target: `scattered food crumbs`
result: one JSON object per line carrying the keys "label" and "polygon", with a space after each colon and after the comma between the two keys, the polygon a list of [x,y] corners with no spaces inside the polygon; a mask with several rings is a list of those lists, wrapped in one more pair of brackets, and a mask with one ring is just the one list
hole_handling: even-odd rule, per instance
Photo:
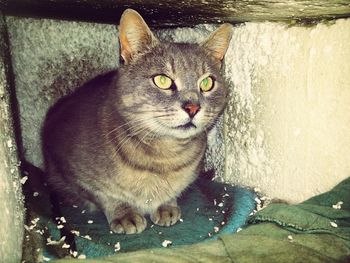
{"label": "scattered food crumbs", "polygon": [[334,222],[330,222],[331,226],[336,228],[337,227],[339,226]]}
{"label": "scattered food crumbs", "polygon": [[217,201],[216,203],[216,199],[214,199],[213,202],[216,207]]}
{"label": "scattered food crumbs", "polygon": [[225,222],[223,221],[222,220],[221,225],[225,225]]}
{"label": "scattered food crumbs", "polygon": [[78,206],[77,205],[73,205],[73,208],[78,208]]}
{"label": "scattered food crumbs", "polygon": [[209,222],[210,221],[214,220],[212,218],[208,218]]}
{"label": "scattered food crumbs", "polygon": [[62,245],[62,248],[70,248],[70,245],[65,243]]}
{"label": "scattered food crumbs", "polygon": [[12,148],[13,144],[12,145],[12,141],[10,138],[7,142],[7,144],[8,148]]}
{"label": "scattered food crumbs", "polygon": [[226,193],[222,196],[224,197],[228,197],[230,195]]}
{"label": "scattered food crumbs", "polygon": [[227,190],[227,188],[225,186],[224,189],[225,193]]}
{"label": "scattered food crumbs", "polygon": [[236,232],[238,233],[239,232],[243,229],[242,228],[238,228]]}
{"label": "scattered food crumbs", "polygon": [[210,238],[212,234],[210,233],[208,233],[208,235]]}
{"label": "scattered food crumbs", "polygon": [[224,204],[221,202],[217,205],[220,207],[223,207]]}
{"label": "scattered food crumbs", "polygon": [[82,254],[77,257],[79,259],[86,259],[86,255]]}
{"label": "scattered food crumbs", "polygon": [[153,224],[149,227],[153,228],[154,226],[154,224]]}
{"label": "scattered food crumbs", "polygon": [[76,230],[71,230],[71,233],[77,236],[80,236],[80,232]]}
{"label": "scattered food crumbs", "polygon": [[28,176],[25,176],[21,178],[20,182],[23,186],[25,184],[28,179]]}
{"label": "scattered food crumbs", "polygon": [[87,223],[89,224],[93,224],[93,220],[88,220]]}
{"label": "scattered food crumbs", "polygon": [[225,214],[225,211],[222,211],[222,214]]}
{"label": "scattered food crumbs", "polygon": [[87,210],[82,210],[81,212],[83,215],[86,211]]}
{"label": "scattered food crumbs", "polygon": [[199,208],[195,209],[198,211],[199,211]]}
{"label": "scattered food crumbs", "polygon": [[172,241],[166,240],[165,239],[162,243],[163,248],[164,247],[167,247],[172,244]]}
{"label": "scattered food crumbs", "polygon": [[110,234],[114,234],[114,232],[112,231],[110,231]]}
{"label": "scattered food crumbs", "polygon": [[39,196],[39,193],[38,192],[34,192],[33,195],[35,197]]}
{"label": "scattered food crumbs", "polygon": [[292,235],[288,235],[288,239],[291,240],[293,240],[293,236]]}
{"label": "scattered food crumbs", "polygon": [[58,230],[59,229],[61,229],[65,226],[61,225],[57,225]]}
{"label": "scattered food crumbs", "polygon": [[50,261],[50,258],[43,256],[43,260],[46,261]]}
{"label": "scattered food crumbs", "polygon": [[214,228],[214,232],[217,233],[219,231],[219,227],[215,226]]}
{"label": "scattered food crumbs", "polygon": [[115,252],[121,251],[119,250],[121,249],[120,242],[117,242],[114,246],[115,250],[114,248]]}
{"label": "scattered food crumbs", "polygon": [[86,236],[81,236],[84,238],[90,240],[92,240],[90,236],[88,235],[84,235]]}
{"label": "scattered food crumbs", "polygon": [[63,223],[66,223],[66,219],[64,217],[60,217],[60,221]]}
{"label": "scattered food crumbs", "polygon": [[163,234],[161,233],[163,232],[159,232],[159,235]]}
{"label": "scattered food crumbs", "polygon": [[340,201],[336,204],[331,206],[335,209],[341,209],[341,207],[343,203],[344,202]]}
{"label": "scattered food crumbs", "polygon": [[183,219],[181,218],[178,220],[181,222],[183,222]]}

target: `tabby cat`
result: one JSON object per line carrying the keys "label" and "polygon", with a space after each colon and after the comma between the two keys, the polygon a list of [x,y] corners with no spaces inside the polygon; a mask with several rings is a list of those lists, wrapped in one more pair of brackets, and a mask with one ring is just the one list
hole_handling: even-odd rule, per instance
{"label": "tabby cat", "polygon": [[77,204],[92,204],[103,211],[109,223],[111,230],[117,233],[133,234],[142,232],[147,226],[145,215],[149,214],[153,223],[162,226],[170,226],[176,223],[182,215],[176,199],[187,186],[197,177],[199,166],[206,147],[206,133],[216,122],[226,103],[228,91],[220,74],[221,64],[231,38],[232,25],[224,24],[211,34],[207,40],[200,44],[172,43],[160,42],[150,30],[142,18],[136,11],[129,9],[122,14],[119,28],[121,52],[124,63],[119,69],[97,77],[61,100],[48,112],[42,132],[44,156],[48,182],[52,189],[63,198]]}

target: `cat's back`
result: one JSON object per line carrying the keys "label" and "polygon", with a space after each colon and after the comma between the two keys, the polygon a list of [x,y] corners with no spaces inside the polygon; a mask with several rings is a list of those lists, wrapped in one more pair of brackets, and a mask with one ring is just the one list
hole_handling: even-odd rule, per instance
{"label": "cat's back", "polygon": [[42,130],[43,150],[44,154],[59,148],[71,145],[89,139],[84,137],[84,135],[89,133],[91,137],[96,132],[96,128],[98,124],[98,114],[108,94],[108,90],[116,77],[117,71],[112,71],[102,75],[101,75],[91,80],[71,94],[60,99],[48,112]]}

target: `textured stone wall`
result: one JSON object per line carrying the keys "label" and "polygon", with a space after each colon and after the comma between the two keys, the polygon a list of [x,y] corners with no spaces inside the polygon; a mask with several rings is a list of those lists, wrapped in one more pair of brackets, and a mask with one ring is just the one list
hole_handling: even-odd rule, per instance
{"label": "textured stone wall", "polygon": [[0,13],[0,212],[0,261],[8,263],[16,262],[20,262],[22,252],[23,228],[23,220],[24,214],[23,199],[21,189],[19,165],[17,154],[17,149],[14,135],[11,109],[10,104],[9,83],[7,78],[8,72],[6,54],[7,50],[6,41],[6,32],[3,18]]}

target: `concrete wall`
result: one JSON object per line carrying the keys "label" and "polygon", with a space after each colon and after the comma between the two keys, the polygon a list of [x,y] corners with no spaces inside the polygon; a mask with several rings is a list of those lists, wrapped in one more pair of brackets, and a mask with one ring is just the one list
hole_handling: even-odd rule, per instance
{"label": "concrete wall", "polygon": [[24,215],[23,198],[21,190],[20,175],[18,167],[19,164],[17,156],[17,152],[12,123],[12,113],[10,107],[9,83],[7,78],[8,68],[6,62],[6,56],[7,48],[5,39],[6,33],[3,18],[0,13],[0,214],[0,261],[8,263],[16,262],[20,262],[22,253],[23,227],[23,219]]}

